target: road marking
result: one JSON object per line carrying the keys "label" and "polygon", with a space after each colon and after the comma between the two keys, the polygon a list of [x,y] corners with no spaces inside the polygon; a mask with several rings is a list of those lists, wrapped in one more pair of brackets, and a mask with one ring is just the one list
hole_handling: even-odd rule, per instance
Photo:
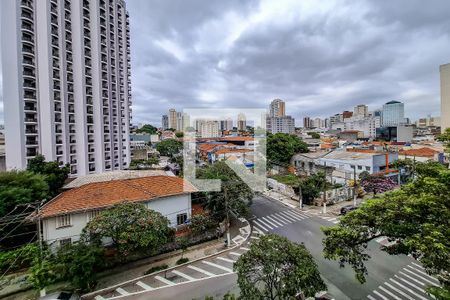
{"label": "road marking", "polygon": [[302,220],[307,218],[306,217],[296,214],[291,211],[286,211],[287,214],[291,214],[290,215],[298,220]]}
{"label": "road marking", "polygon": [[164,283],[169,286],[172,286],[176,284],[163,277],[159,276],[155,276],[154,278]]}
{"label": "road marking", "polygon": [[427,273],[420,270],[416,268],[411,266],[406,266],[408,267],[415,270],[420,273],[424,275],[425,276],[427,277],[425,278],[430,278],[432,280],[437,283],[439,283],[439,281],[435,278],[427,274]]}
{"label": "road marking", "polygon": [[299,220],[286,213],[286,211],[284,211],[279,214],[281,214],[286,218],[290,220],[292,220],[292,222],[296,222]]}
{"label": "road marking", "polygon": [[216,257],[216,259],[217,259],[228,262],[232,263],[236,262],[236,260],[228,259],[230,258],[220,257]]}
{"label": "road marking", "polygon": [[408,281],[403,278],[396,275],[393,276],[400,280],[404,282],[410,286],[416,289],[421,292],[423,292],[425,291],[421,288]]}
{"label": "road marking", "polygon": [[266,227],[270,229],[274,229],[274,228],[261,219],[260,219],[253,221],[259,225],[261,223]]}
{"label": "road marking", "polygon": [[399,273],[406,277],[407,277],[412,280],[423,286],[425,286],[425,283],[424,283],[420,281],[415,278],[414,278],[407,274],[402,272],[403,271],[399,271]]}
{"label": "road marking", "polygon": [[398,289],[387,282],[384,283],[384,284],[389,287],[393,290],[400,294],[408,299],[411,299],[411,296]]}
{"label": "road marking", "polygon": [[233,270],[227,267],[223,266],[207,261],[202,261],[202,263],[209,265],[214,267],[231,273],[232,271],[233,273]]}
{"label": "road marking", "polygon": [[245,247],[241,247],[239,248],[245,251],[249,251],[250,249]]}
{"label": "road marking", "polygon": [[172,270],[172,274],[173,273],[188,280],[188,281],[192,281],[196,279],[192,277],[177,270]]}
{"label": "road marking", "polygon": [[385,296],[378,292],[379,291],[374,290],[373,293],[379,296],[384,300],[389,300],[389,299],[385,297]]}
{"label": "road marking", "polygon": [[426,269],[422,266],[413,262],[410,264],[412,264],[420,268],[421,269],[425,270]]}
{"label": "road marking", "polygon": [[242,254],[234,252],[229,252],[229,254],[237,256],[241,256]]}
{"label": "road marking", "polygon": [[187,267],[194,270],[204,274],[208,276],[214,276],[216,275],[212,273],[202,269],[198,267],[192,265],[188,265]]}
{"label": "road marking", "polygon": [[[262,230],[267,231],[269,231],[269,229],[268,229],[264,226],[263,225],[258,223],[257,220],[254,220],[253,223],[254,223],[254,227],[257,228],[258,231],[262,232],[260,228],[259,227],[263,228],[262,229]],[[255,227],[256,224],[258,227]]]}
{"label": "road marking", "polygon": [[254,225],[253,228],[257,234],[262,235],[264,235],[264,231],[263,233],[262,229],[259,228]]}
{"label": "road marking", "polygon": [[128,292],[122,288],[118,287],[116,290],[119,294],[124,295],[129,295],[129,292]]}
{"label": "road marking", "polygon": [[155,289],[151,287],[143,282],[139,281],[137,281],[136,284],[137,285],[143,288],[144,290],[149,291]]}
{"label": "road marking", "polygon": [[275,228],[279,227],[279,225],[273,223],[268,219],[266,217],[262,217],[262,218],[258,220],[265,222],[269,224]]}
{"label": "road marking", "polygon": [[378,287],[386,293],[393,297],[394,299],[399,300],[403,300],[397,296],[386,289],[384,287],[380,286]]}
{"label": "road marking", "polygon": [[367,298],[369,298],[371,300],[377,300],[375,298],[370,295],[368,295]]}
{"label": "road marking", "polygon": [[290,210],[290,212],[295,214],[304,218],[309,218],[309,216],[301,212],[299,212],[295,210]]}
{"label": "road marking", "polygon": [[100,295],[97,295],[97,297],[96,295],[94,299],[97,300],[107,300],[105,298]]}
{"label": "road marking", "polygon": [[407,287],[398,282],[391,278],[390,277],[390,281],[391,281],[399,286],[413,295],[414,295],[420,299],[424,300],[428,300],[428,299],[421,296]]}
{"label": "road marking", "polygon": [[332,222],[338,219],[335,217],[333,218],[328,219],[328,221]]}
{"label": "road marking", "polygon": [[284,220],[285,222],[289,224],[294,222],[293,221],[289,220],[281,215],[282,214],[277,213],[273,215],[280,219]]}
{"label": "road marking", "polygon": [[433,286],[438,286],[438,285],[431,281],[426,278],[423,277],[417,274],[406,268],[404,268],[402,269],[409,273],[417,277],[418,277],[423,280],[429,283],[430,284],[435,285]]}
{"label": "road marking", "polygon": [[278,226],[284,226],[285,224],[286,223],[281,223],[281,221],[278,221],[273,218],[274,217],[267,216],[265,217],[273,221],[275,223],[280,225]]}

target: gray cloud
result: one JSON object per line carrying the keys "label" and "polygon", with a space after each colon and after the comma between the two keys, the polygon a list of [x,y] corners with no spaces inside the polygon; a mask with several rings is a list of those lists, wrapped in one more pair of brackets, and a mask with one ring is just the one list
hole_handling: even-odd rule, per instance
{"label": "gray cloud", "polygon": [[439,65],[450,62],[450,17],[450,1],[438,0],[428,3],[418,0],[381,1],[373,0],[360,1],[334,0],[321,2],[321,7],[314,1],[285,1],[253,0],[249,1],[187,0],[128,0],[127,5],[131,19],[133,107],[133,122],[150,122],[159,126],[161,116],[171,107],[178,109],[197,107],[246,107],[265,108],[274,97],[287,101],[287,112],[296,118],[299,126],[304,115],[325,117],[344,110],[350,110],[355,104],[366,103],[373,110],[393,98],[405,102],[407,116],[414,119],[427,114],[439,115]]}

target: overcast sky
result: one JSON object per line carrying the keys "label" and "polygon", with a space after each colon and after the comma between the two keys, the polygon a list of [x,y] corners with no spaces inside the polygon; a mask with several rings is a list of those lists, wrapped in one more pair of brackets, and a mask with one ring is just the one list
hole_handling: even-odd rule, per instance
{"label": "overcast sky", "polygon": [[339,1],[271,0],[265,1],[217,0],[127,0],[131,26],[133,109],[133,123],[149,122],[159,126],[162,114],[172,107],[178,110],[197,107],[208,108],[266,108],[272,99],[281,98],[287,102],[286,112],[297,119],[297,125],[301,125],[302,116],[324,117],[346,110],[351,110],[355,104],[368,104],[371,110],[392,99],[405,102],[406,115],[414,120],[427,114],[440,115],[439,84],[439,64],[450,63],[450,0],[358,1]]}

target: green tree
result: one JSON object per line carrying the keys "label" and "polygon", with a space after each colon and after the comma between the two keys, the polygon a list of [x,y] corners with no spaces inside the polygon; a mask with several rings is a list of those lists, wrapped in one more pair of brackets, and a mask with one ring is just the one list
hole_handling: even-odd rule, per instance
{"label": "green tree", "polygon": [[266,149],[267,153],[267,157],[270,162],[276,163],[280,163],[289,164],[291,159],[294,154],[299,153],[304,153],[308,152],[308,147],[306,143],[296,136],[288,134],[280,133],[270,134],[267,137],[267,144]]}
{"label": "green tree", "polygon": [[81,241],[74,244],[63,246],[57,253],[55,260],[54,266],[60,275],[62,279],[70,281],[72,286],[76,289],[85,292],[92,290],[95,286],[97,282],[97,274],[105,265],[104,248],[100,245],[96,243],[86,243]]}
{"label": "green tree", "polygon": [[442,134],[437,137],[438,140],[444,143],[445,143],[446,149],[447,152],[450,153],[450,128],[447,128]]}
{"label": "green tree", "polygon": [[308,132],[307,134],[313,138],[316,139],[320,139],[320,134],[316,132]]}
{"label": "green tree", "polygon": [[118,254],[125,258],[127,254],[139,251],[143,251],[153,253],[162,245],[170,241],[173,237],[173,230],[169,227],[170,221],[159,213],[149,209],[140,203],[132,203],[126,202],[117,205],[103,212],[91,220],[82,231],[82,238],[87,241],[100,243],[101,239],[106,238],[111,238],[114,247],[118,250]]}
{"label": "green tree", "polygon": [[139,133],[156,134],[157,132],[157,128],[149,124],[145,124],[140,128],[136,129],[135,133]]}
{"label": "green tree", "polygon": [[175,133],[175,134],[177,138],[181,138],[184,137],[184,133],[180,131],[176,132]]}
{"label": "green tree", "polygon": [[49,162],[45,161],[45,157],[42,155],[38,155],[30,160],[26,169],[36,174],[40,174],[45,176],[45,180],[49,187],[49,191],[52,197],[53,197],[60,193],[60,191],[66,180],[70,171],[70,167],[69,164],[64,165],[60,165],[57,161],[53,161]]}
{"label": "green tree", "polygon": [[190,242],[188,238],[184,236],[180,237],[177,237],[176,240],[177,247],[182,250],[181,257],[180,259],[183,259],[184,254],[187,249],[188,249],[189,245]]}
{"label": "green tree", "polygon": [[157,144],[156,148],[159,153],[163,156],[173,157],[179,153],[180,153],[183,148],[183,143],[177,140],[173,139],[169,139],[161,141]]}
{"label": "green tree", "polygon": [[0,218],[14,209],[18,205],[31,203],[50,198],[49,193],[48,185],[45,179],[45,177],[39,174],[34,174],[28,171],[17,171],[4,172],[0,172]]}
{"label": "green tree", "polygon": [[199,214],[192,216],[191,221],[190,228],[193,234],[196,235],[206,232],[208,230],[217,226],[217,222],[216,222],[211,218],[209,214],[205,213],[201,214]]}
{"label": "green tree", "polygon": [[321,278],[318,268],[313,258],[304,245],[291,242],[287,238],[272,234],[262,236],[262,237],[251,245],[250,250],[241,256],[234,266],[234,270],[238,273],[238,283],[241,293],[241,299],[293,299],[302,292],[307,297],[313,296],[318,292],[326,289],[326,285]]}
{"label": "green tree", "polygon": [[311,204],[314,200],[314,199],[318,197],[320,193],[326,189],[328,185],[326,181],[325,174],[323,173],[317,173],[305,178],[301,180],[299,185],[302,195],[303,203],[307,204]]}
{"label": "green tree", "polygon": [[154,156],[147,159],[132,159],[129,166],[129,169],[135,170],[144,169],[148,169],[155,165],[157,165],[159,162],[160,161],[158,157]]}
{"label": "green tree", "polygon": [[[209,192],[204,195],[205,199],[204,204],[205,207],[210,210],[212,217],[216,220],[221,220],[225,217],[227,210],[227,205],[229,211],[233,211],[240,215],[246,216],[249,212],[249,206],[251,205],[254,193],[244,181],[224,162],[220,161],[214,164],[198,170],[197,177],[201,179],[220,179],[222,183],[220,192]],[[224,189],[226,189],[227,199],[225,199]]]}
{"label": "green tree", "polygon": [[395,243],[388,246],[381,246],[382,250],[390,254],[410,254],[421,262],[428,273],[437,277],[444,288],[434,291],[435,295],[450,293],[450,171],[441,165],[433,163],[422,163],[417,170],[417,175],[413,182],[403,185],[400,189],[383,194],[379,199],[369,200],[362,204],[359,209],[348,213],[342,218],[339,225],[322,229],[326,236],[323,242],[324,246],[324,256],[329,259],[338,260],[341,266],[348,264],[353,268],[359,281],[364,283],[367,270],[364,264],[370,257],[366,250],[368,243],[377,237],[385,236]]}

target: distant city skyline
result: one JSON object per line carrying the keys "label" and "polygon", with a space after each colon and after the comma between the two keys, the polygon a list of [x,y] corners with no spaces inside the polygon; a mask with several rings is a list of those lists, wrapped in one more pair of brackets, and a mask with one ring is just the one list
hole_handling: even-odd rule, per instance
{"label": "distant city skyline", "polygon": [[[450,62],[448,51],[450,47],[450,22],[447,13],[450,9],[450,1],[438,1],[428,10],[421,1],[393,3],[368,0],[357,3],[330,1],[318,7],[306,1],[246,1],[244,5],[239,1],[167,1],[127,0],[127,7],[130,13],[132,62],[133,102],[133,123],[161,124],[161,115],[166,114],[168,109],[238,107],[266,108],[274,98],[283,99],[289,107],[286,112],[296,119],[296,126],[301,126],[303,116],[328,117],[334,113],[364,102],[371,111],[394,99],[405,103],[405,115],[413,121],[428,115],[440,116],[439,66]],[[0,123],[4,123],[2,102],[0,108]],[[3,97],[3,90],[0,83],[0,101]]]}

